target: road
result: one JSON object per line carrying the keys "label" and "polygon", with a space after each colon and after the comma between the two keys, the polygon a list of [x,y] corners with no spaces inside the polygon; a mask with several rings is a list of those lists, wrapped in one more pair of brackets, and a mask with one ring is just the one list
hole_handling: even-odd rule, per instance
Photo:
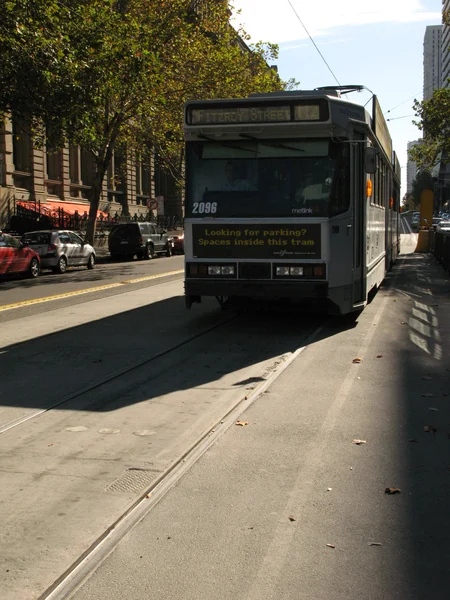
{"label": "road", "polygon": [[[450,417],[444,395],[449,387],[448,362],[444,347],[448,295],[437,265],[432,279],[414,250],[415,235],[402,237],[405,255],[357,322],[286,312],[236,316],[208,301],[185,312],[178,257],[99,268],[102,285],[120,283],[115,287],[43,302],[42,290],[59,297],[58,282],[25,287],[16,297],[15,281],[2,296],[2,367],[0,446],[1,489],[0,568],[3,575],[1,600],[34,600],[41,598],[107,599],[293,598],[448,598],[448,444],[445,429]],[[62,285],[77,293],[94,285],[89,272],[80,272]],[[437,425],[440,435],[422,433],[427,422]],[[402,494],[384,495],[387,486],[401,488]],[[39,298],[39,303],[12,306]],[[427,412],[428,404],[441,412]],[[358,437],[367,444],[351,444]],[[422,393],[434,394],[425,402]]]}

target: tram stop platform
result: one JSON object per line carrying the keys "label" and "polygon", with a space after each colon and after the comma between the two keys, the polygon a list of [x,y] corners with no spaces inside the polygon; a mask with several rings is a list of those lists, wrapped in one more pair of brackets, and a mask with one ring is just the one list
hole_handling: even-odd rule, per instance
{"label": "tram stop platform", "polygon": [[187,456],[180,477],[133,529],[105,556],[95,572],[70,596],[71,600],[142,598],[169,600],[313,600],[381,600],[449,600],[450,578],[450,281],[447,273],[429,254],[415,253],[416,235],[402,236],[402,254],[379,291],[355,322],[329,319],[282,373],[237,418],[246,425],[237,427],[235,422],[215,433],[214,443],[194,462]]}

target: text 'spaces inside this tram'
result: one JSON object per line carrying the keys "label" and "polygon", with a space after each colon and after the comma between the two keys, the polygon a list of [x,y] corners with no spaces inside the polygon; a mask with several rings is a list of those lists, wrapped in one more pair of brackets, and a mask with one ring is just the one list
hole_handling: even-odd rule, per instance
{"label": "text 'spaces inside this tram'", "polygon": [[363,309],[371,290],[379,286],[399,251],[400,167],[377,98],[373,97],[371,114],[362,106],[348,101],[345,95],[364,86],[349,86],[314,90],[255,95],[243,100],[193,101],[185,104],[186,169],[185,261],[185,295],[188,308],[204,296],[215,296],[221,302],[257,299],[324,302],[330,312],[344,314]]}

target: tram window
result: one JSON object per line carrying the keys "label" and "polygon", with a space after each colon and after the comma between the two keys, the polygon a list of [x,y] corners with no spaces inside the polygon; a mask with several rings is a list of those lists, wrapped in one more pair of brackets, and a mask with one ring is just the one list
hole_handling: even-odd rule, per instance
{"label": "tram window", "polygon": [[345,144],[342,148],[342,152],[338,163],[338,167],[334,182],[334,193],[331,194],[330,215],[333,216],[348,211],[350,204],[350,176],[349,153],[349,146]]}

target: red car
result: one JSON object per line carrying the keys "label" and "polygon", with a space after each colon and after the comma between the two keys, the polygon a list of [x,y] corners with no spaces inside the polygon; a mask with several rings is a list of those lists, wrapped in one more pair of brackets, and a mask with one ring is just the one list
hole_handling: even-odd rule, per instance
{"label": "red car", "polygon": [[26,274],[32,278],[38,277],[40,270],[40,261],[39,254],[26,246],[13,236],[0,232],[0,278],[17,274]]}

